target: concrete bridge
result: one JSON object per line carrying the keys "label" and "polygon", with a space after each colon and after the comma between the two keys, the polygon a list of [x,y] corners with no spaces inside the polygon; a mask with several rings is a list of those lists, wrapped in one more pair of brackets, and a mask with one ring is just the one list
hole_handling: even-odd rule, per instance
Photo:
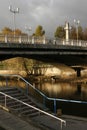
{"label": "concrete bridge", "polygon": [[9,58],[18,57],[23,57],[36,59],[48,61],[54,61],[70,65],[82,64],[86,64],[87,62],[87,41],[78,41],[72,40],[67,41],[62,39],[50,39],[43,37],[38,37],[16,36],[15,37],[9,36],[2,36],[1,34],[0,39],[0,60],[9,59]]}
{"label": "concrete bridge", "polygon": [[[59,63],[63,63],[70,66],[74,65],[82,65],[87,64],[87,41],[81,41],[81,40],[77,42],[78,41],[72,40],[67,40],[69,41],[62,39],[50,39],[43,37],[37,37],[19,36],[8,36],[0,35],[0,60],[3,60],[15,57],[21,57],[30,58],[42,61],[51,62]],[[76,72],[77,70],[77,75],[80,75],[81,68],[83,69],[83,67],[77,68],[75,67]]]}

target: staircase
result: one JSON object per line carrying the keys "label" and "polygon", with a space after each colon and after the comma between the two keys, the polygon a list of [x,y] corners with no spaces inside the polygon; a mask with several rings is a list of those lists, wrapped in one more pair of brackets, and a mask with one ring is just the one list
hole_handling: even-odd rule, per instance
{"label": "staircase", "polygon": [[[39,115],[40,113],[36,110],[32,108],[30,108],[30,107],[19,102],[8,97],[6,97],[6,106],[9,110],[9,111],[21,116],[27,117],[31,117],[31,118]],[[0,92],[2,92],[6,94],[19,100],[23,101],[23,102],[33,106],[36,107],[36,106],[31,100],[29,97],[30,96],[25,95],[21,90],[21,89],[16,88],[18,87],[0,87]],[[3,106],[4,106],[5,102],[5,96],[1,94],[0,95],[0,105]]]}

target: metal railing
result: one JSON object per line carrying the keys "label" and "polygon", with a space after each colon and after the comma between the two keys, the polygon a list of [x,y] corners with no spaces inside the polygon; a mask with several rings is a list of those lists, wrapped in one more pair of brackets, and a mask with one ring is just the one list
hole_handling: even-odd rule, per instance
{"label": "metal railing", "polygon": [[66,121],[55,116],[42,110],[38,108],[28,104],[24,102],[13,97],[6,94],[2,92],[0,92],[1,95],[4,95],[4,100],[5,98],[4,105],[6,109],[7,105],[7,97],[18,102],[19,103],[20,103],[33,109],[39,111],[39,112],[51,117],[61,122],[61,130],[62,130],[63,126],[63,122],[66,127]]}
{"label": "metal railing", "polygon": [[[28,94],[29,88],[30,86],[32,88],[39,94],[43,97],[43,102],[45,106],[45,100],[48,100],[53,101],[54,107],[54,113],[56,113],[56,111],[57,101],[66,102],[70,103],[68,102],[72,103],[85,104],[87,104],[87,102],[85,101],[71,100],[64,99],[54,98],[47,97],[46,95],[36,88],[34,88],[36,87],[31,84],[21,76],[20,75],[16,75],[4,74],[0,74],[0,76],[2,76],[6,78],[6,86],[8,86],[8,82],[7,77],[16,77],[20,79],[25,82],[27,91],[26,93]],[[61,120],[59,117],[58,119],[61,121]],[[65,122],[65,121],[64,120],[64,122]]]}
{"label": "metal railing", "polygon": [[79,39],[77,43],[77,40],[70,39],[69,41],[66,41],[66,39],[52,38],[53,39],[49,38],[45,37],[46,36],[40,37],[33,36],[21,35],[14,35],[16,36],[10,35],[0,35],[0,43],[11,43],[22,44],[22,43],[29,44],[51,44],[56,45],[71,46],[76,46],[87,47],[87,41],[80,40]]}
{"label": "metal railing", "polygon": [[56,114],[57,101],[66,102],[70,103],[68,102],[72,103],[85,104],[87,104],[87,102],[86,101],[72,100],[63,99],[57,98],[52,98],[48,97],[34,86],[26,80],[21,76],[20,75],[8,74],[0,74],[0,76],[2,76],[6,78],[6,86],[8,86],[8,82],[7,77],[16,77],[20,79],[25,82],[26,86],[26,91],[27,89],[26,94],[30,93],[29,92],[29,87],[33,88],[37,93],[43,97],[43,102],[45,107],[45,101],[48,100],[53,101],[54,107],[54,113]]}

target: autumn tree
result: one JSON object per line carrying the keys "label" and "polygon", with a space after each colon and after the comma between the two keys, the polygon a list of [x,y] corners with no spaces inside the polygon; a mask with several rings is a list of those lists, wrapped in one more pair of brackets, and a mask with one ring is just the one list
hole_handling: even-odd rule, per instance
{"label": "autumn tree", "polygon": [[34,35],[37,36],[43,36],[45,33],[45,31],[44,31],[42,26],[40,25],[38,25],[35,31]]}
{"label": "autumn tree", "polygon": [[65,31],[63,26],[59,26],[58,28],[57,26],[56,32],[55,30],[54,36],[60,38],[64,38],[65,36]]}
{"label": "autumn tree", "polygon": [[3,34],[7,35],[12,33],[12,30],[10,28],[6,27],[5,26],[2,30],[2,34]]}
{"label": "autumn tree", "polygon": [[15,32],[16,35],[21,35],[22,33],[23,32],[19,29],[16,29]]}
{"label": "autumn tree", "polygon": [[83,30],[81,26],[78,27],[78,32],[77,32],[77,28],[73,26],[72,27],[70,31],[70,39],[75,39],[76,41],[77,37],[77,33],[78,33],[78,38],[79,40],[83,40]]}
{"label": "autumn tree", "polygon": [[73,25],[70,30],[70,39],[76,39],[76,29]]}
{"label": "autumn tree", "polygon": [[[14,30],[11,29],[7,27],[4,27],[2,30],[2,34],[9,35],[14,35]],[[20,29],[16,29],[15,31],[15,35],[27,35],[20,30]]]}
{"label": "autumn tree", "polygon": [[87,28],[85,28],[83,34],[83,40],[87,40]]}

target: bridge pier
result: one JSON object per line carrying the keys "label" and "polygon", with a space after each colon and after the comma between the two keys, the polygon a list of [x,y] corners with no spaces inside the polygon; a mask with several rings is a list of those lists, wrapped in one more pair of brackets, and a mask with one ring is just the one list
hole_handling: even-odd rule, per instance
{"label": "bridge pier", "polygon": [[80,66],[72,66],[72,68],[76,71],[77,75],[77,77],[81,77],[81,70],[85,69],[84,68]]}
{"label": "bridge pier", "polygon": [[77,72],[77,77],[81,77],[81,70],[83,69],[79,68],[75,68],[76,74]]}

